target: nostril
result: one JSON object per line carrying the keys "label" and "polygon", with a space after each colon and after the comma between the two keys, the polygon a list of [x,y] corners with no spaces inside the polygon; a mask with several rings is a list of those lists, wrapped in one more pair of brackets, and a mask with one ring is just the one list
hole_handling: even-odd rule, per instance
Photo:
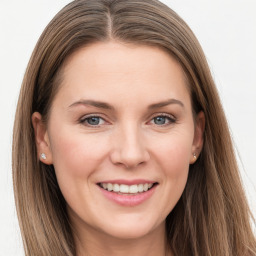
{"label": "nostril", "polygon": [[140,166],[145,164],[145,163],[149,161],[150,157],[147,151],[142,149],[128,147],[124,148],[117,149],[113,152],[112,153],[110,158],[111,158],[112,163],[113,163],[116,165],[122,165],[126,167],[124,168],[131,169],[132,169],[140,165]]}
{"label": "nostril", "polygon": [[111,159],[113,163],[118,164],[123,164],[127,168],[132,168],[142,164],[148,161],[150,157],[145,146],[145,142],[143,137],[138,129],[138,124],[133,122],[126,122],[121,125],[120,124],[119,128],[113,136],[114,136],[111,143],[112,145]]}

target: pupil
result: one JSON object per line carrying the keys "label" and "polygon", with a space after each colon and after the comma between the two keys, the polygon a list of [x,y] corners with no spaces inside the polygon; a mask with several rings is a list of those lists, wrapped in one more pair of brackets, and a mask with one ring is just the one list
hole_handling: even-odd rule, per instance
{"label": "pupil", "polygon": [[88,123],[91,125],[98,125],[99,123],[99,117],[92,117],[88,119]]}
{"label": "pupil", "polygon": [[155,117],[154,120],[155,124],[159,124],[160,125],[165,124],[165,117],[162,117],[158,116],[160,117]]}

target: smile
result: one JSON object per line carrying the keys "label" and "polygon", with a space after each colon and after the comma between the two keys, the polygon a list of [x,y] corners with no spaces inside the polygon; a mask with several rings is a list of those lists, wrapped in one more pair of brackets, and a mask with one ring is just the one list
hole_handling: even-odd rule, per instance
{"label": "smile", "polygon": [[145,192],[152,188],[154,184],[155,183],[145,183],[129,185],[125,184],[107,183],[100,183],[99,186],[105,190],[112,192],[123,194],[135,194]]}
{"label": "smile", "polygon": [[143,203],[151,198],[159,184],[160,183],[156,182],[142,180],[132,181],[116,180],[114,181],[106,181],[98,183],[97,184],[101,191],[104,197],[113,202],[119,205],[124,206],[128,206],[130,207],[139,205]]}

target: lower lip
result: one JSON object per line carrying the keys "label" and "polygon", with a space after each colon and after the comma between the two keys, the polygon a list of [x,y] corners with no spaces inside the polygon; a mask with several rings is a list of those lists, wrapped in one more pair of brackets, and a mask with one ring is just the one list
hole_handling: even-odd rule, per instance
{"label": "lower lip", "polygon": [[124,195],[113,192],[108,191],[100,187],[99,187],[101,190],[104,196],[116,203],[123,206],[136,206],[141,204],[151,197],[155,191],[157,186],[155,184],[150,190],[133,195],[124,194]]}

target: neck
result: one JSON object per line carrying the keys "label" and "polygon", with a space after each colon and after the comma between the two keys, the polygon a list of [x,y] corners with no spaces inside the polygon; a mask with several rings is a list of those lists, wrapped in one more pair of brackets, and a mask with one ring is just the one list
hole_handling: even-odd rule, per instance
{"label": "neck", "polygon": [[137,255],[144,256],[170,256],[172,255],[168,249],[165,232],[165,227],[164,222],[163,224],[148,234],[138,238],[131,238],[127,239],[114,237],[97,230],[96,230],[89,226],[83,229],[80,225],[79,229],[76,229],[75,242],[77,250],[77,256],[106,256],[104,255],[119,256]]}

